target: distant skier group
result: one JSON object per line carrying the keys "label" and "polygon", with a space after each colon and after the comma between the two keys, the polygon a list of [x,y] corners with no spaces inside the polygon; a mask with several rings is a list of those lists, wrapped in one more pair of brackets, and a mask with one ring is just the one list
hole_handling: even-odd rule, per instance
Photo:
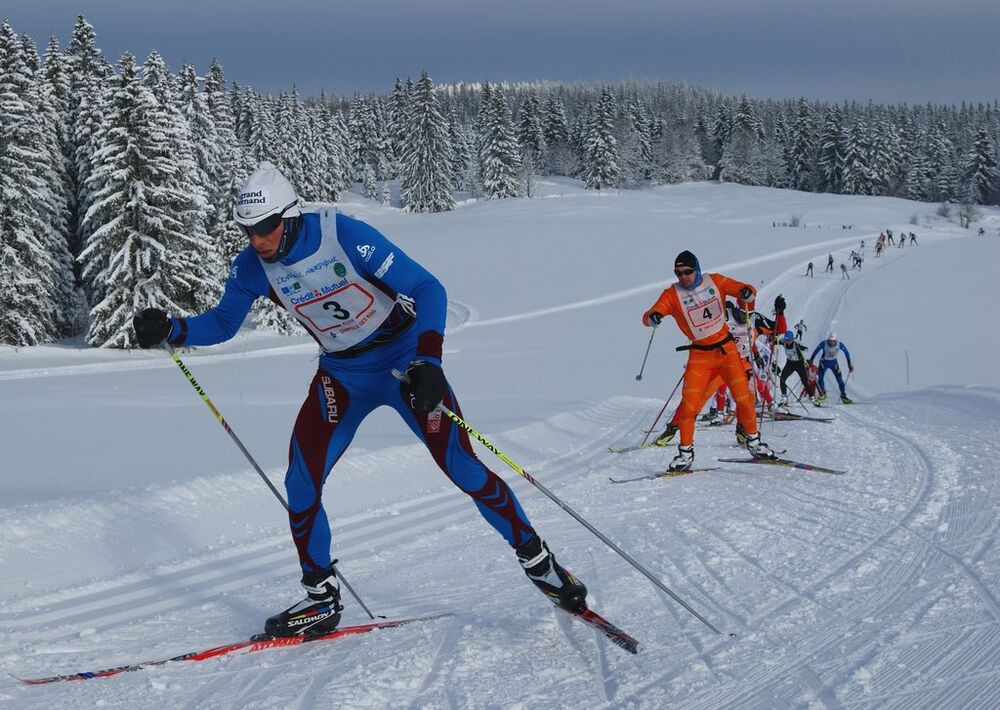
{"label": "distant skier group", "polygon": [[914,232],[900,232],[898,240],[898,247],[892,229],[887,228],[879,234],[876,240],[875,247],[875,255],[878,259],[889,246],[897,246],[897,248],[905,248],[908,239],[911,246],[918,246],[917,238]]}
{"label": "distant skier group", "polygon": [[[793,332],[787,328],[785,312],[787,305],[782,294],[775,297],[773,321],[755,310],[756,291],[752,286],[717,273],[702,273],[698,259],[689,251],[683,251],[675,259],[676,283],[664,291],[655,304],[643,314],[643,324],[656,328],[667,315],[673,316],[678,326],[691,343],[676,349],[688,351],[688,358],[682,378],[683,384],[681,401],[665,429],[653,442],[658,446],[666,446],[680,433],[678,453],[668,466],[670,472],[685,472],[693,467],[695,422],[698,414],[707,401],[714,399],[707,414],[698,420],[710,425],[735,421],[735,439],[756,459],[776,459],[776,454],[760,437],[757,425],[757,406],[759,401],[761,411],[788,410],[788,381],[792,373],[798,374],[805,394],[818,407],[826,398],[825,373],[831,370],[837,380],[842,403],[851,404],[838,360],[840,352],[846,357],[849,373],[854,369],[849,351],[833,331],[819,343],[807,359],[801,341],[808,328],[800,319]],[[772,375],[778,375],[782,400],[775,406],[771,382]],[[785,366],[778,370],[773,353],[780,343],[785,354]],[[728,407],[730,395],[736,412]],[[819,356],[819,367],[812,364]]]}

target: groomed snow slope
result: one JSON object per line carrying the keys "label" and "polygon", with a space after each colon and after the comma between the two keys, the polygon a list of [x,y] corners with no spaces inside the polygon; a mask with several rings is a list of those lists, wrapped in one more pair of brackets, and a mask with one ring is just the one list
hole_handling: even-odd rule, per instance
{"label": "groomed snow slope", "polygon": [[[443,279],[451,298],[445,364],[469,422],[726,633],[717,637],[482,447],[480,456],[513,485],[534,523],[560,557],[590,588],[592,606],[642,640],[640,655],[631,657],[552,608],[523,577],[511,553],[387,409],[372,415],[325,487],[341,569],[372,610],[390,617],[452,612],[450,618],[325,644],[192,664],[171,664],[117,677],[38,687],[0,680],[0,704],[15,707],[665,707],[997,707],[1000,703],[1000,572],[997,507],[1000,446],[1000,379],[993,361],[1000,345],[992,315],[1000,242],[933,217],[934,206],[894,199],[848,197],[710,184],[690,184],[638,192],[595,194],[560,181],[541,185],[544,198],[468,204],[447,215],[409,215],[349,197],[342,208],[374,224]],[[23,678],[90,670],[174,655],[244,638],[299,595],[296,562],[283,511],[164,353],[103,352],[62,346],[0,351],[0,669]],[[791,322],[805,318],[811,346],[834,327],[856,361],[848,391],[865,405],[819,409],[835,423],[766,423],[763,437],[796,459],[845,468],[847,476],[724,464],[718,471],[617,486],[606,480],[657,471],[672,457],[673,449],[614,455],[606,447],[640,440],[682,371],[681,338],[669,321],[657,332],[643,381],[634,380],[650,335],[638,318],[671,279],[672,256],[685,247],[697,252],[704,266],[760,285],[762,306],[783,292]],[[274,481],[280,484],[289,430],[316,363],[309,342],[247,333],[225,345],[182,354],[187,365]],[[697,432],[698,465],[738,454],[728,427]],[[868,259],[847,281],[821,273],[829,252],[840,262],[863,238]],[[916,232],[921,243],[873,259],[874,237],[885,227]],[[344,624],[364,622],[364,612],[348,596]],[[805,227],[772,227],[801,214]],[[996,210],[987,213],[990,235],[1000,218]],[[817,278],[801,277],[811,259]]]}

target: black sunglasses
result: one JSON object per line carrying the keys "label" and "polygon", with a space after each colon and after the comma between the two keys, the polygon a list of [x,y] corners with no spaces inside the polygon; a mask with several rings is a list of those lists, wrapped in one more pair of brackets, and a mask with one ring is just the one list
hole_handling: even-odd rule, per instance
{"label": "black sunglasses", "polygon": [[255,235],[260,236],[269,234],[275,230],[283,220],[283,214],[296,203],[292,203],[284,208],[281,212],[267,217],[252,225],[237,224],[247,238]]}
{"label": "black sunglasses", "polygon": [[688,269],[684,270],[674,270],[675,275],[679,277],[682,276],[689,276],[695,273],[695,269]]}

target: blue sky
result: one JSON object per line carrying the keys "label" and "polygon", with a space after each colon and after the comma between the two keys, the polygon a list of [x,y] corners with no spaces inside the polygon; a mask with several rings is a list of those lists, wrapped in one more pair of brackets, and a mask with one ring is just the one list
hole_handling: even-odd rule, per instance
{"label": "blue sky", "polygon": [[142,59],[152,48],[160,51],[176,71],[182,62],[193,62],[202,72],[214,56],[220,59],[229,78],[273,94],[297,84],[302,95],[390,90],[395,77],[417,76],[426,68],[436,82],[549,80],[595,82],[646,79],[692,83],[730,93],[779,98],[800,96],[833,101],[852,99],[894,103],[985,101],[1000,98],[1000,3],[995,0],[707,0],[463,0],[242,1],[200,0],[90,0],[4,0],[0,12],[18,32],[27,32],[43,49],[51,33],[65,46],[77,14],[82,12],[96,30],[99,45],[113,63],[128,49]]}

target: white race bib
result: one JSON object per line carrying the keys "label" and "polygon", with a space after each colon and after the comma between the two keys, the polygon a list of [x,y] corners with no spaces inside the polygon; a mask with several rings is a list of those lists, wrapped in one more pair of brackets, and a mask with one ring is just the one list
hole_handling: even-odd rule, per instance
{"label": "white race bib", "polygon": [[706,274],[697,288],[690,290],[683,289],[678,283],[674,285],[681,307],[684,318],[691,330],[695,340],[700,340],[721,332],[725,327],[725,321],[724,296],[719,292],[710,276]]}
{"label": "white race bib", "polygon": [[328,206],[319,209],[321,233],[319,248],[311,255],[290,266],[275,263],[261,262],[272,289],[285,308],[313,334],[327,352],[343,351],[365,340],[386,320],[395,305],[395,301],[356,271],[337,240],[336,210]]}

